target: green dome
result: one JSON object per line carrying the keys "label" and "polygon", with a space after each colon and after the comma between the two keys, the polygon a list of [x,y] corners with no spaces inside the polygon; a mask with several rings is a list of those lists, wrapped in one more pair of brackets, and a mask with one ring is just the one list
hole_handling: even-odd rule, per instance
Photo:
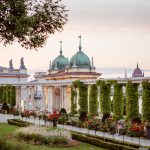
{"label": "green dome", "polygon": [[62,41],[60,41],[60,55],[53,60],[52,65],[51,67],[50,65],[50,70],[55,70],[56,69],[61,70],[65,69],[65,68],[69,63],[68,59],[63,56],[62,53]]}
{"label": "green dome", "polygon": [[54,59],[52,63],[51,70],[55,70],[53,69],[58,68],[58,70],[60,70],[65,69],[66,65],[70,64],[69,63],[68,59],[64,57],[64,56],[60,54],[57,58]]}
{"label": "green dome", "polygon": [[74,55],[72,57],[70,61],[70,65],[71,67],[75,65],[76,66],[80,68],[81,67],[82,68],[86,67],[84,68],[88,68],[91,67],[91,63],[89,58],[85,53],[80,50],[81,51],[79,51]]}

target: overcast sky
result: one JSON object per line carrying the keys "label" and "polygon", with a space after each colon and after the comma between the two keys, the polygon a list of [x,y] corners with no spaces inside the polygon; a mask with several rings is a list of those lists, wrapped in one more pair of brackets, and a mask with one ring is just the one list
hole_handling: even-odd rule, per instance
{"label": "overcast sky", "polygon": [[27,50],[23,48],[16,43],[10,46],[5,47],[0,43],[0,66],[8,66],[9,59],[13,59],[14,67],[18,69],[19,65],[20,59],[23,55],[26,67],[31,70],[40,69],[48,69],[49,65],[49,61],[54,59],[59,53],[59,41],[62,40],[63,42],[63,54],[69,58],[78,51],[78,35],[82,34],[82,43],[83,51],[91,58],[93,55],[96,68],[115,67],[133,68],[136,67],[137,60],[139,62],[139,66],[143,69],[150,69],[150,0],[63,0],[64,3],[69,11],[69,19],[68,23],[64,26],[64,30],[62,33],[58,33],[51,35],[45,46],[37,51],[32,50]]}

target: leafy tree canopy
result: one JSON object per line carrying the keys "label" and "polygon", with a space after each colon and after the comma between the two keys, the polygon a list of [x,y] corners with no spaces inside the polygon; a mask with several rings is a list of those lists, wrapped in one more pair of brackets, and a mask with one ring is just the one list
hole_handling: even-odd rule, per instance
{"label": "leafy tree canopy", "polygon": [[62,0],[0,0],[0,43],[2,43],[6,46],[7,44],[11,44],[14,42],[18,42],[22,45],[21,46],[26,48],[27,49],[37,49],[38,47],[42,47],[45,43],[50,34],[54,34],[55,31],[60,31],[62,30],[64,25],[67,21],[68,15],[67,16],[67,11],[65,7],[62,3]]}

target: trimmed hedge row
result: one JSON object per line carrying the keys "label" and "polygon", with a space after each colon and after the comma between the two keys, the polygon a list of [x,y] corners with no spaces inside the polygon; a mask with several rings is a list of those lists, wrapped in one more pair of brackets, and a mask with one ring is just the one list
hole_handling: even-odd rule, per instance
{"label": "trimmed hedge row", "polygon": [[19,119],[7,119],[8,124],[17,126],[21,127],[25,127],[33,124],[31,123],[30,123],[23,121]]}
{"label": "trimmed hedge row", "polygon": [[26,150],[27,148],[27,146],[17,143],[14,143],[10,142],[3,138],[0,138],[0,150]]}
{"label": "trimmed hedge row", "polygon": [[84,134],[80,134],[73,132],[71,134],[73,139],[81,141],[92,144],[96,146],[97,146],[108,149],[115,150],[123,150],[121,149],[126,150],[137,150],[135,149],[139,148],[139,146],[137,147],[133,147],[125,145],[122,145],[124,144],[117,142],[118,143],[113,143],[106,141],[101,140],[103,139],[99,139],[93,136],[94,137]]}

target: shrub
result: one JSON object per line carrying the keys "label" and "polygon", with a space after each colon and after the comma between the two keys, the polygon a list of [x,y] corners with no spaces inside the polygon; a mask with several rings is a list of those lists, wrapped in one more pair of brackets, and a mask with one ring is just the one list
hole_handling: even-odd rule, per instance
{"label": "shrub", "polygon": [[25,127],[31,125],[33,123],[29,123],[18,119],[9,119],[7,120],[8,124],[9,124],[21,127]]}
{"label": "shrub", "polygon": [[86,111],[82,111],[80,114],[79,119],[81,122],[87,121],[87,112]]}
{"label": "shrub", "polygon": [[17,130],[15,134],[18,139],[23,139],[25,141],[32,141],[36,143],[45,144],[43,145],[55,144],[53,145],[67,144],[71,137],[70,132],[66,130],[62,129],[58,129],[48,128],[41,127],[29,126],[31,127],[22,128]]}
{"label": "shrub", "polygon": [[72,133],[72,137],[73,139],[85,142],[92,144],[96,146],[102,147],[107,149],[116,150],[121,150],[119,149],[128,150],[135,150],[140,147],[138,146],[140,145],[134,145],[136,146],[132,147],[133,146],[131,143],[131,146],[127,146],[123,144],[123,142],[112,143],[110,142],[104,141],[101,139],[96,138],[96,136],[92,136],[84,134]]}
{"label": "shrub", "polygon": [[65,108],[61,108],[60,113],[59,111],[59,116],[61,116],[61,114],[66,114],[64,115],[68,116],[67,112]]}

